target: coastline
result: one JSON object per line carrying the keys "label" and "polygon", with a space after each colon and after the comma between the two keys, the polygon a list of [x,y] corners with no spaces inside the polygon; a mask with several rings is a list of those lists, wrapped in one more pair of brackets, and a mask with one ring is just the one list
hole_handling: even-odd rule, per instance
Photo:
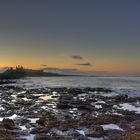
{"label": "coastline", "polygon": [[115,93],[111,90],[107,88],[69,88],[65,87],[61,88],[51,88],[51,87],[35,89],[25,89],[9,85],[1,87],[1,92],[0,96],[1,100],[0,109],[0,137],[4,138],[6,133],[6,137],[12,138],[12,140],[36,140],[51,139],[70,140],[74,139],[79,140],[113,140],[113,138],[117,138],[121,140],[127,140],[128,138],[133,136],[133,140],[134,140],[138,137],[139,139],[140,121],[140,97],[130,97],[127,95],[119,95]]}

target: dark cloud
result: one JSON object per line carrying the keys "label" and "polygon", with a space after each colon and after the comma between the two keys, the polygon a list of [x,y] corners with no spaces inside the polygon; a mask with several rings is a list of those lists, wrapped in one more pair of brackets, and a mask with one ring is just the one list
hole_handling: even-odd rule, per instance
{"label": "dark cloud", "polygon": [[76,65],[83,66],[92,66],[92,64],[88,62],[86,63],[82,63]]}
{"label": "dark cloud", "polygon": [[63,74],[67,74],[71,75],[75,74],[79,75],[77,74],[82,74],[84,73],[76,69],[72,68],[55,68],[47,67],[49,68],[44,68],[42,69],[48,72],[58,73]]}
{"label": "dark cloud", "polygon": [[44,67],[48,66],[49,65],[43,64],[40,65]]}
{"label": "dark cloud", "polygon": [[83,57],[76,55],[71,57],[74,59],[82,60],[83,58]]}
{"label": "dark cloud", "polygon": [[88,75],[97,76],[108,76],[113,75],[109,73],[104,71],[84,71],[72,68],[54,68],[48,67],[50,68],[43,68],[44,71],[56,73],[70,75],[86,75],[90,76]]}
{"label": "dark cloud", "polygon": [[55,68],[47,67],[49,68],[44,68],[44,70],[50,70],[53,71],[51,70],[56,71],[76,71],[78,69],[66,68]]}

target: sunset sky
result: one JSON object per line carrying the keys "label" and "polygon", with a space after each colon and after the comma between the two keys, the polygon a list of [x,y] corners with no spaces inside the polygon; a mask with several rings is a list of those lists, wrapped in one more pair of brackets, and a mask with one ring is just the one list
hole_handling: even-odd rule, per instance
{"label": "sunset sky", "polygon": [[36,69],[57,70],[74,71],[76,70],[81,71],[91,71],[124,72],[140,72],[140,1],[138,0],[1,0],[0,3],[0,67],[23,65],[24,67]]}

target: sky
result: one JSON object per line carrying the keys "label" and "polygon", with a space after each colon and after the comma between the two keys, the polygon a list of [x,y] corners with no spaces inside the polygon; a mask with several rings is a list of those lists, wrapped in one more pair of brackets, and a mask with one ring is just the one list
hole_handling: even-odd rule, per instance
{"label": "sky", "polygon": [[140,72],[140,62],[139,64],[140,56],[140,0],[1,0],[0,3],[0,68],[12,66],[21,65],[27,68],[38,69],[44,69],[48,71],[53,71],[57,70],[60,71],[75,72],[83,71],[90,72],[94,71],[99,72]]}

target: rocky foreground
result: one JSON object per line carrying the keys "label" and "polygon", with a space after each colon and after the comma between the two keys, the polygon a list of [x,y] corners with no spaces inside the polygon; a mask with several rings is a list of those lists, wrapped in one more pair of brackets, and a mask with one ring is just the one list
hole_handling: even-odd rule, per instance
{"label": "rocky foreground", "polygon": [[52,88],[34,89],[26,90],[21,88],[10,86],[4,86],[0,88],[0,140],[140,140],[140,97],[129,97],[126,95],[119,95],[115,93],[109,89],[97,88],[85,88],[81,89],[77,88]]}

